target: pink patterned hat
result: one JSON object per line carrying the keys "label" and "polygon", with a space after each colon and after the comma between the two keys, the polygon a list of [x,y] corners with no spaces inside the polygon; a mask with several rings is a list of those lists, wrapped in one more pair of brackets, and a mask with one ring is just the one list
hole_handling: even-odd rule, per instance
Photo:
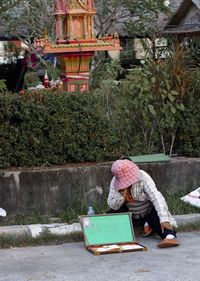
{"label": "pink patterned hat", "polygon": [[139,177],[140,173],[139,167],[135,164],[129,160],[118,160],[114,162],[111,169],[112,172],[115,177],[114,186],[116,190],[120,190],[128,187],[137,181]]}

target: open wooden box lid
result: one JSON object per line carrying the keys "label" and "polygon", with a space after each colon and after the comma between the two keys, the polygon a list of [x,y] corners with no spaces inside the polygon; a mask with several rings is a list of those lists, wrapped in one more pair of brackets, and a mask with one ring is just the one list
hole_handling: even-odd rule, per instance
{"label": "open wooden box lid", "polygon": [[132,213],[119,213],[117,214],[108,214],[92,215],[88,215],[80,216],[80,220],[83,234],[84,238],[85,247],[92,252],[96,254],[108,253],[139,250],[147,250],[147,248],[137,243],[135,237],[134,231],[132,223]]}

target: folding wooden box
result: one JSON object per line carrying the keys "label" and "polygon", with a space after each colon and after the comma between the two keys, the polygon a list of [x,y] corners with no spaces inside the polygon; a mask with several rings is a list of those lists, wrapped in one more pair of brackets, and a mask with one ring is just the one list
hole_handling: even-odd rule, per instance
{"label": "folding wooden box", "polygon": [[86,215],[80,216],[80,220],[83,234],[84,238],[84,242],[86,249],[96,255],[113,253],[117,253],[135,251],[147,251],[146,247],[137,243],[135,237],[134,231],[132,223],[131,213],[119,213],[117,214],[110,214],[90,215]]}

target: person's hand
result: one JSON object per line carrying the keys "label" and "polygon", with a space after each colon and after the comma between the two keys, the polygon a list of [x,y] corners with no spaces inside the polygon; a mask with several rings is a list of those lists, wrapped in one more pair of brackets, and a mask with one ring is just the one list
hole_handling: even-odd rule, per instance
{"label": "person's hand", "polygon": [[165,222],[161,223],[162,234],[164,231],[164,229],[173,230],[173,229],[170,223],[168,222]]}

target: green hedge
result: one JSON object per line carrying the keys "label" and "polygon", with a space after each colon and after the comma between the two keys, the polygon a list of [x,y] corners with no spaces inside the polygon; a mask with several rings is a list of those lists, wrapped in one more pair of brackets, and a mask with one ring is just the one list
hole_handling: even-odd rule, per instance
{"label": "green hedge", "polygon": [[85,161],[95,162],[115,159],[120,154],[117,148],[119,143],[119,139],[111,121],[107,117],[99,96],[90,94],[86,92],[78,93],[68,93],[66,92],[60,93],[55,90],[50,91],[26,92],[21,94],[3,93],[0,94],[0,168],[31,166],[37,166],[57,164],[64,164],[68,162],[87,162]]}
{"label": "green hedge", "polygon": [[176,152],[181,155],[193,157],[200,157],[200,125],[199,127],[200,121],[200,80],[198,80],[199,82],[199,86],[196,82],[198,89],[198,90],[194,92],[191,91],[188,95],[185,101],[185,108],[186,108],[183,114],[182,121],[178,129],[177,134],[177,138],[175,144]]}

